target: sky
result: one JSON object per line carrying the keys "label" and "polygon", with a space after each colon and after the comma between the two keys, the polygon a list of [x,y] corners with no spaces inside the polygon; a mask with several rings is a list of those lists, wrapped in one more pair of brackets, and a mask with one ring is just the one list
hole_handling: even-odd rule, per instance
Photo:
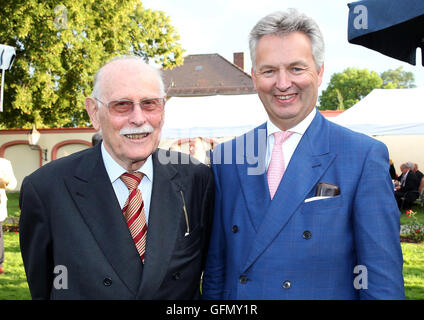
{"label": "sky", "polygon": [[[326,47],[324,76],[320,91],[324,90],[327,86],[333,73],[340,72],[349,67],[366,69],[380,73],[389,69],[395,69],[402,66],[404,71],[414,72],[416,86],[424,88],[424,68],[420,65],[414,66],[386,56],[367,48],[349,43],[347,39],[348,11],[347,3],[353,1],[337,0],[209,0],[142,0],[143,7],[163,11],[170,17],[171,23],[177,30],[180,36],[180,43],[185,51],[184,56],[192,54],[208,54],[217,53],[233,63],[233,52],[244,52],[245,71],[250,74],[251,64],[248,46],[248,34],[255,24],[263,17],[272,12],[295,8],[311,17],[318,23],[324,36]],[[417,58],[418,63],[422,60]]]}

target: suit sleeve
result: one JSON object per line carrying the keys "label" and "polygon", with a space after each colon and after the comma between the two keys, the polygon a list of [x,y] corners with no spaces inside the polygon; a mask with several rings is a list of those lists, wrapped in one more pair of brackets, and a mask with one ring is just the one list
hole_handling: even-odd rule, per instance
{"label": "suit sleeve", "polygon": [[361,286],[360,293],[360,299],[404,299],[404,286],[402,270],[403,260],[400,242],[400,214],[394,196],[389,171],[388,154],[387,149],[382,143],[375,143],[367,155],[357,189],[353,205],[353,216],[355,247],[357,251],[357,266],[362,266],[355,275]]}
{"label": "suit sleeve", "polygon": [[20,247],[30,292],[33,299],[49,299],[53,280],[53,268],[50,227],[45,208],[40,197],[36,189],[29,179],[25,178],[22,185],[20,195],[20,206],[21,210],[20,223]]}
{"label": "suit sleeve", "polygon": [[205,300],[219,300],[223,299],[223,295],[225,276],[225,237],[222,225],[221,193],[220,180],[218,172],[219,169],[216,166],[212,166],[214,175],[215,185],[215,200],[213,221],[212,228],[212,232],[209,249],[206,262],[206,266],[203,278],[203,285],[202,287],[203,291],[202,298]]}

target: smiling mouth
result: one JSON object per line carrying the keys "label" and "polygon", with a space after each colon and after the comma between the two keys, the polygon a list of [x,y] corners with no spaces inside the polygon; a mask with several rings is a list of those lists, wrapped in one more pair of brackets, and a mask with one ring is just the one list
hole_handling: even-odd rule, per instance
{"label": "smiling mouth", "polygon": [[125,134],[124,136],[130,139],[141,139],[146,137],[151,133],[141,133],[139,134]]}
{"label": "smiling mouth", "polygon": [[290,95],[276,95],[275,97],[279,100],[284,100],[282,101],[288,100],[295,97],[298,94],[292,94]]}

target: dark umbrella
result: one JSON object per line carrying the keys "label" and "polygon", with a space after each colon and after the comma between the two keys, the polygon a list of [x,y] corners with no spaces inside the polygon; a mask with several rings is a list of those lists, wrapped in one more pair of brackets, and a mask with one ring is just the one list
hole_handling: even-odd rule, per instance
{"label": "dark umbrella", "polygon": [[416,50],[419,46],[422,51],[422,62],[424,66],[424,0],[364,0],[350,3],[349,4],[348,41],[354,44],[358,44],[377,51],[393,58],[416,65]]}

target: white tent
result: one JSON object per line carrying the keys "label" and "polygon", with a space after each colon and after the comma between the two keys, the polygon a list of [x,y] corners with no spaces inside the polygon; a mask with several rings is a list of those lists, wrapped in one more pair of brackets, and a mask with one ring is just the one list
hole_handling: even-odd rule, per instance
{"label": "white tent", "polygon": [[162,138],[169,139],[173,138],[216,137],[227,137],[240,135],[250,130],[266,121],[267,115],[260,100],[256,94],[245,94],[243,95],[223,95],[192,97],[174,97],[170,98],[165,107],[165,122],[162,131]]}
{"label": "white tent", "polygon": [[424,88],[412,88],[410,89],[375,89],[368,95],[353,106],[338,116],[329,119],[329,120],[358,132],[373,136],[390,135],[420,135],[424,134]]}

